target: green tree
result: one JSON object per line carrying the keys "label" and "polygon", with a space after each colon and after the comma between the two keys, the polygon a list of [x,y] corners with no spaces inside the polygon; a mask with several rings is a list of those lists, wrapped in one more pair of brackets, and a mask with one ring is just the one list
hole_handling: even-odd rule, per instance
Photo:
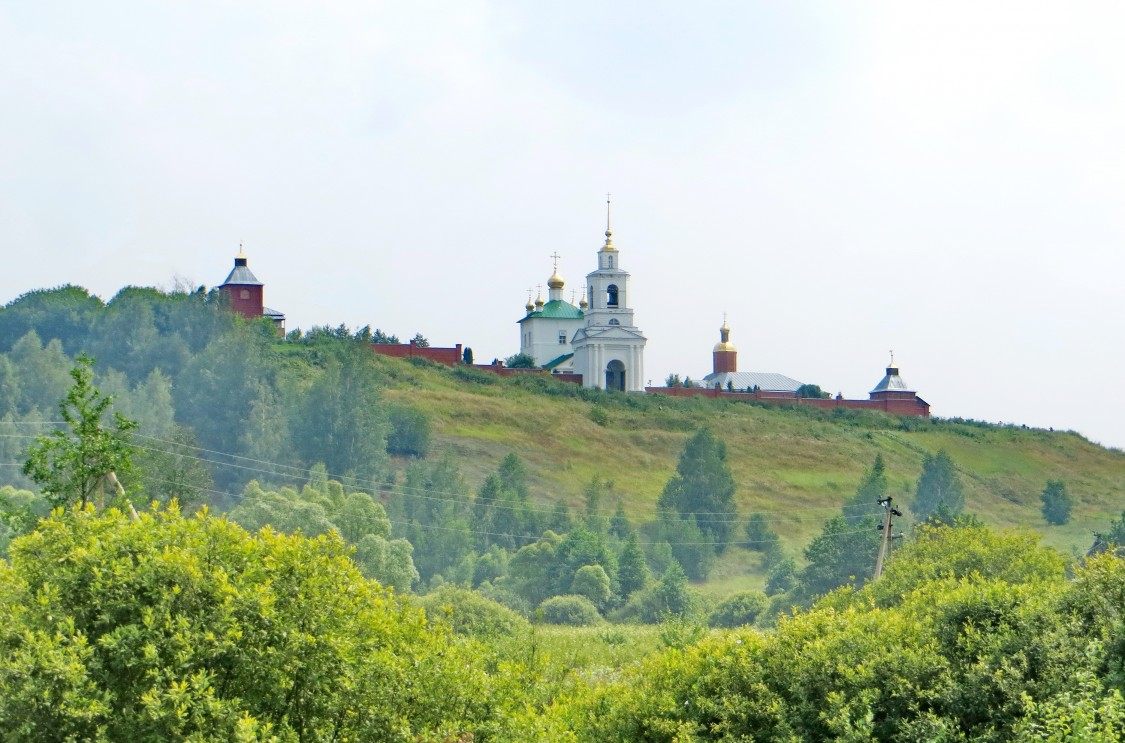
{"label": "green tree", "polygon": [[452,567],[459,564],[473,549],[474,541],[470,523],[470,502],[467,486],[452,455],[447,453],[441,458],[432,462],[417,461],[409,464],[399,491],[388,505],[396,521],[406,522],[396,526],[395,533],[408,539],[415,546],[414,560],[422,582],[428,584],[435,575],[447,575]]}
{"label": "green tree", "polygon": [[474,361],[473,351],[471,347],[466,346],[463,351],[462,362],[467,365],[473,365]]}
{"label": "green tree", "polygon": [[601,610],[604,610],[611,596],[611,586],[609,576],[601,565],[587,565],[580,568],[575,574],[570,587],[570,594],[583,596]]}
{"label": "green tree", "polygon": [[175,499],[183,506],[209,501],[213,485],[212,472],[201,457],[194,434],[187,427],[175,426],[165,439],[156,440],[144,437],[134,460],[146,500],[166,504]]}
{"label": "green tree", "polygon": [[791,557],[787,557],[777,562],[768,572],[765,589],[765,593],[769,596],[785,593],[797,586],[799,581],[795,560]]}
{"label": "green tree", "polygon": [[384,333],[381,329],[376,328],[372,336],[371,342],[375,344],[399,344],[400,340],[396,335]]}
{"label": "green tree", "polygon": [[509,368],[519,368],[532,369],[537,367],[534,357],[528,354],[522,353],[518,353],[505,359],[504,365]]}
{"label": "green tree", "polygon": [[19,490],[9,485],[0,486],[0,558],[6,557],[11,539],[31,531],[39,519],[47,515],[49,511],[49,505],[42,496],[27,490]]}
{"label": "green tree", "polygon": [[964,497],[962,485],[951,457],[943,450],[939,450],[936,455],[927,454],[923,460],[923,469],[917,484],[916,493],[912,509],[917,521],[923,521],[941,509],[948,515],[955,517],[961,513],[964,507]]}
{"label": "green tree", "polygon": [[16,407],[18,412],[27,413],[34,409],[42,411],[54,407],[65,394],[70,383],[69,374],[73,364],[67,357],[59,340],[53,339],[43,344],[35,331],[30,331],[15,343],[9,357],[16,372],[15,381],[21,399]]}
{"label": "green tree", "polygon": [[398,591],[409,591],[419,577],[412,560],[413,547],[406,539],[397,539],[391,540],[373,533],[369,533],[360,538],[356,544],[353,559],[365,577],[377,580],[381,585],[394,587]]}
{"label": "green tree", "polygon": [[878,502],[886,497],[888,485],[885,469],[885,464],[881,454],[877,454],[871,468],[866,471],[857,488],[855,494],[844,506],[844,514],[850,523],[857,524],[865,518],[878,510]]}
{"label": "green tree", "polygon": [[615,511],[609,523],[609,533],[614,536],[621,539],[626,539],[633,530],[627,515],[624,509],[623,503],[619,500]]}
{"label": "green tree", "polygon": [[670,615],[676,617],[684,617],[693,611],[697,603],[696,598],[689,587],[686,575],[678,563],[673,563],[658,582],[640,594],[643,608],[642,615],[647,622],[661,621]]}
{"label": "green tree", "polygon": [[29,291],[5,306],[0,314],[0,351],[6,351],[12,348],[15,342],[33,330],[42,338],[47,340],[58,339],[69,354],[77,353],[83,346],[95,317],[104,306],[102,300],[78,286],[67,285],[53,289]]}
{"label": "green tree", "polygon": [[758,591],[749,591],[734,594],[721,601],[711,613],[708,622],[711,627],[732,628],[744,625],[753,624],[757,617],[767,608],[769,601],[765,593]]}
{"label": "green tree", "polygon": [[329,360],[320,374],[299,400],[296,419],[292,422],[293,438],[304,462],[324,462],[335,476],[351,475],[368,482],[379,479],[386,462],[388,422],[385,408],[382,403],[380,378],[371,358],[359,347],[350,344],[341,348],[337,358]]}
{"label": "green tree", "polygon": [[609,545],[605,534],[593,531],[583,524],[579,524],[561,540],[556,551],[556,563],[553,570],[552,593],[564,593],[573,583],[575,575],[585,566],[600,566],[608,576],[611,582],[616,578],[617,568],[616,555]]}
{"label": "green tree", "polygon": [[699,581],[706,580],[716,560],[716,549],[712,535],[702,531],[694,519],[667,512],[661,512],[656,520],[646,525],[645,530],[652,542],[663,542],[668,544],[676,561],[691,579]]}
{"label": "green tree", "polygon": [[571,626],[587,626],[599,623],[602,619],[595,605],[584,596],[574,595],[559,595],[547,599],[541,603],[537,612],[546,623]]}
{"label": "green tree", "polygon": [[780,537],[772,530],[763,513],[752,513],[745,527],[748,549],[760,552],[766,553],[780,549]]}
{"label": "green tree", "polygon": [[529,628],[527,620],[508,608],[483,596],[478,592],[446,584],[419,600],[431,621],[444,624],[457,634],[485,639],[508,637],[525,634]]}
{"label": "green tree", "polygon": [[726,446],[705,426],[688,440],[677,467],[677,475],[668,481],[658,501],[660,510],[677,513],[685,518],[694,519],[700,530],[712,539],[718,552],[723,552],[731,532],[735,511],[734,500],[735,484],[726,457]]}
{"label": "green tree", "polygon": [[624,547],[618,560],[618,581],[621,598],[627,599],[637,592],[642,590],[649,584],[651,577],[647,562],[635,531],[631,531],[628,536]]}
{"label": "green tree", "polygon": [[112,398],[105,396],[93,384],[93,359],[81,354],[71,372],[73,383],[59,406],[60,414],[69,430],[57,430],[48,435],[38,437],[30,449],[22,471],[40,486],[48,501],[55,506],[75,505],[84,506],[96,497],[103,501],[107,486],[113,491],[112,481],[127,480],[133,473],[133,449],[129,441],[129,432],[136,428],[136,423],[117,413],[113,414],[111,425],[107,421]]}
{"label": "green tree", "polygon": [[1056,525],[1063,525],[1069,522],[1071,514],[1072,499],[1064,482],[1057,480],[1048,480],[1046,485],[1041,495],[1042,507],[1042,514],[1049,524]]}
{"label": "green tree", "polygon": [[394,405],[389,408],[390,431],[387,437],[387,452],[393,455],[421,458],[425,456],[429,448],[431,435],[429,419],[420,411],[404,405]]}
{"label": "green tree", "polygon": [[591,530],[605,533],[608,528],[608,523],[601,511],[603,499],[609,494],[610,487],[599,475],[595,475],[584,489],[585,517],[585,523]]}
{"label": "green tree", "polygon": [[142,513],[136,522],[111,509],[101,515],[76,510],[40,523],[39,530],[12,543],[12,563],[0,562],[0,731],[10,741],[66,740],[397,741],[458,739],[465,733],[490,729],[528,701],[515,685],[497,686],[476,670],[481,662],[479,654],[427,625],[423,614],[362,577],[347,558],[347,546],[335,535],[312,539],[264,531],[252,537],[231,521],[213,517],[183,518],[173,511]]}
{"label": "green tree", "polygon": [[872,578],[878,551],[881,533],[877,528],[877,519],[872,515],[855,524],[849,523],[845,517],[837,516],[827,522],[821,534],[813,539],[805,550],[805,556],[808,563],[801,574],[801,584],[807,595],[821,595],[843,585],[861,586]]}
{"label": "green tree", "polygon": [[799,398],[818,398],[822,399],[830,396],[829,394],[821,389],[819,385],[813,384],[802,384],[796,391],[795,395]]}
{"label": "green tree", "polygon": [[558,557],[556,552],[562,538],[552,532],[546,532],[540,540],[521,548],[511,557],[508,567],[508,581],[514,591],[532,606],[537,606],[545,599],[558,591],[555,579]]}
{"label": "green tree", "polygon": [[[175,381],[173,395],[180,422],[193,430],[204,448],[230,453],[243,452],[245,424],[251,415],[252,404],[259,398],[259,388],[264,384],[274,385],[273,374],[266,361],[269,357],[267,350],[273,342],[256,332],[252,327],[241,325],[218,338],[192,357]],[[237,478],[224,478],[222,472],[216,472],[217,477],[229,484]],[[271,427],[278,428],[278,422],[275,417]]]}

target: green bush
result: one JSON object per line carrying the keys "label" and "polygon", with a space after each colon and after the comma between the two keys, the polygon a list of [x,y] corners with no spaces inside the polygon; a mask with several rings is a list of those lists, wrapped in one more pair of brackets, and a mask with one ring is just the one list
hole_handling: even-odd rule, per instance
{"label": "green bush", "polygon": [[480,674],[478,652],[427,625],[423,615],[360,574],[347,557],[347,547],[335,533],[313,539],[264,530],[252,536],[232,521],[206,516],[185,519],[173,510],[131,517],[111,509],[98,516],[90,509],[60,513],[39,523],[35,532],[12,541],[10,561],[0,562],[0,738],[13,741],[66,740],[457,740],[463,731],[493,729],[526,705],[519,688]]}
{"label": "green bush", "polygon": [[510,636],[526,631],[530,626],[526,620],[514,611],[474,591],[449,584],[445,584],[432,593],[421,598],[420,602],[430,620],[447,625],[457,634],[482,638]]}
{"label": "green bush", "polygon": [[392,429],[388,435],[386,448],[388,453],[394,455],[423,458],[428,451],[431,437],[429,420],[424,414],[410,407],[397,405],[391,407],[389,411],[389,421]]}
{"label": "green bush", "polygon": [[583,596],[571,595],[563,595],[549,598],[540,604],[538,611],[544,622],[554,624],[572,626],[587,626],[596,624],[602,621],[599,612],[592,602]]}
{"label": "green bush", "polygon": [[585,565],[577,571],[571,585],[571,594],[585,597],[597,607],[604,608],[611,596],[610,579],[604,568],[600,565]]}
{"label": "green bush", "polygon": [[1049,480],[1046,485],[1041,495],[1042,507],[1042,514],[1048,523],[1054,525],[1064,525],[1068,523],[1071,515],[1072,501],[1071,497],[1064,482],[1056,480]]}
{"label": "green bush", "polygon": [[756,619],[769,605],[769,600],[765,593],[758,591],[748,591],[734,594],[725,599],[712,611],[708,620],[709,627],[730,628],[753,624]]}

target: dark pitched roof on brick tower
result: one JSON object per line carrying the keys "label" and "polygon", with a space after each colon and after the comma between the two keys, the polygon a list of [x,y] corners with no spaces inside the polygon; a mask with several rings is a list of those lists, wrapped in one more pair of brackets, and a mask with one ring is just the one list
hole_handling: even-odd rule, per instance
{"label": "dark pitched roof on brick tower", "polygon": [[250,285],[261,286],[263,283],[258,280],[247,266],[247,258],[244,253],[240,249],[240,253],[235,259],[235,266],[221,286],[234,285]]}
{"label": "dark pitched roof on brick tower", "polygon": [[911,391],[904,381],[899,375],[899,370],[894,364],[892,355],[891,364],[886,368],[884,377],[871,392],[894,391]]}

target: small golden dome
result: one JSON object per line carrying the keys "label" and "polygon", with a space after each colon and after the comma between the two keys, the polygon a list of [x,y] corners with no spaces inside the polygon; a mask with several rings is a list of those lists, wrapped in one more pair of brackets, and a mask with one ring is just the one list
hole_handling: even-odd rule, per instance
{"label": "small golden dome", "polygon": [[564,280],[559,275],[556,268],[554,272],[547,282],[548,287],[551,289],[562,289],[564,286]]}
{"label": "small golden dome", "polygon": [[724,322],[720,329],[721,341],[714,346],[714,352],[736,352],[736,348],[730,341],[730,335],[731,329],[725,317]]}
{"label": "small golden dome", "polygon": [[535,307],[541,310],[545,303],[540,294],[535,301]]}
{"label": "small golden dome", "polygon": [[535,309],[535,306],[529,298],[529,299],[525,306],[525,310],[530,313],[531,312]]}

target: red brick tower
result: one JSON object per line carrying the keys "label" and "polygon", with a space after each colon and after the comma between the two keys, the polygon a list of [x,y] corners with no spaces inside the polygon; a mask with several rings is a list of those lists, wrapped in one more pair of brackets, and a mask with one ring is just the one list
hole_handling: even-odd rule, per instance
{"label": "red brick tower", "polygon": [[713,374],[732,373],[737,371],[737,349],[730,341],[730,328],[725,318],[720,330],[721,340],[713,349]]}
{"label": "red brick tower", "polygon": [[249,319],[262,317],[264,313],[263,294],[263,285],[254,275],[247,266],[247,258],[240,247],[240,253],[235,259],[235,266],[224,282],[219,288],[229,300],[231,309]]}

